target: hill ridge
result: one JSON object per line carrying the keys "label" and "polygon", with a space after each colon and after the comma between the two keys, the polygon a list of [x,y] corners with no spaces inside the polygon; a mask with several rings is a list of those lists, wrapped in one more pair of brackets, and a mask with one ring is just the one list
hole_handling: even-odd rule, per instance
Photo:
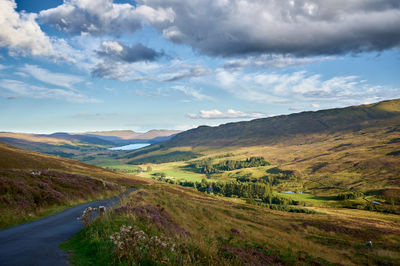
{"label": "hill ridge", "polygon": [[250,121],[233,122],[220,125],[215,127],[203,126],[180,133],[175,136],[168,141],[164,142],[163,146],[169,147],[182,146],[215,146],[238,145],[270,144],[280,139],[291,136],[325,132],[356,131],[373,126],[384,125],[391,125],[400,121],[400,99],[394,99],[376,103],[349,107],[328,109],[316,111],[308,111],[286,115],[281,115],[272,117],[255,119]]}

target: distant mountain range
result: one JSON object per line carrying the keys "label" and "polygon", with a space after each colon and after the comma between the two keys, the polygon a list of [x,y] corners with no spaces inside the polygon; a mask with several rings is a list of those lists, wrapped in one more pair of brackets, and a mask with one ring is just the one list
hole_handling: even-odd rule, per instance
{"label": "distant mountain range", "polygon": [[43,143],[53,145],[63,145],[86,144],[96,145],[115,146],[142,142],[151,143],[155,143],[169,139],[181,131],[174,130],[151,130],[144,133],[140,133],[129,130],[117,130],[113,131],[102,131],[96,132],[74,133],[59,132],[51,134],[36,134],[22,133],[0,132],[0,141],[15,145],[25,143]]}
{"label": "distant mountain range", "polygon": [[125,144],[145,141],[151,143],[155,143],[167,140],[177,134],[181,132],[177,130],[151,130],[147,132],[143,133],[136,132],[131,130],[115,130],[111,131],[103,131],[91,132],[79,133],[83,135],[90,137],[95,137],[107,141],[120,144]]}

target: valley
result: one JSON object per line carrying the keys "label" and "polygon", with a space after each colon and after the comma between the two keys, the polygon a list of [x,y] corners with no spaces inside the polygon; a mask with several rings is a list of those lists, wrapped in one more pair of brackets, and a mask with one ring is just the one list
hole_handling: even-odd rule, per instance
{"label": "valley", "polygon": [[[279,118],[275,117],[246,122],[207,128],[200,127],[179,134],[171,139],[134,150],[109,150],[110,145],[90,144],[90,148],[99,150],[81,150],[72,157],[83,162],[39,153],[1,144],[2,227],[29,221],[83,202],[115,195],[131,187],[136,188],[102,219],[98,219],[60,246],[74,253],[70,259],[72,264],[123,265],[128,262],[141,263],[148,261],[170,264],[277,264],[290,265],[294,263],[332,265],[380,264],[395,265],[399,261],[400,231],[400,156],[400,99],[385,102],[341,109],[295,114]],[[144,234],[144,240],[122,240],[127,242],[110,241],[110,235],[119,234],[122,239],[127,232]],[[52,141],[34,143],[49,154],[53,149],[46,145],[58,145]],[[155,237],[163,239],[166,247],[174,246],[174,253],[152,242]],[[300,117],[305,128],[297,129],[300,125],[292,124]],[[323,128],[314,124],[319,119],[325,120]],[[247,135],[234,140],[229,134],[234,131],[236,136]],[[271,134],[270,128],[286,134]],[[72,145],[65,139],[57,139],[65,145]],[[203,137],[204,130],[209,131],[207,139]],[[161,253],[148,253],[155,248]],[[137,254],[132,247],[143,250]],[[365,244],[372,240],[373,248]],[[228,140],[223,139],[222,128]],[[116,249],[114,245],[127,245]]]}

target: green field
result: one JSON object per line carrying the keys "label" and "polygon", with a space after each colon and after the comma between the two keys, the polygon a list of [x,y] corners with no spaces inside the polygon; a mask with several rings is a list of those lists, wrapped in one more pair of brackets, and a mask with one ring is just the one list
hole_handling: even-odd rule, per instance
{"label": "green field", "polygon": [[[178,179],[184,179],[188,181],[196,182],[200,182],[203,178],[206,178],[206,175],[202,174],[195,173],[183,170],[182,171],[182,166],[186,164],[183,162],[172,162],[174,163],[157,164],[153,164],[141,165],[141,167],[145,170],[143,173],[139,173],[138,175],[144,177],[151,178],[153,174],[158,173],[165,173],[169,178]],[[146,170],[149,165],[152,169],[152,171],[148,172]]]}

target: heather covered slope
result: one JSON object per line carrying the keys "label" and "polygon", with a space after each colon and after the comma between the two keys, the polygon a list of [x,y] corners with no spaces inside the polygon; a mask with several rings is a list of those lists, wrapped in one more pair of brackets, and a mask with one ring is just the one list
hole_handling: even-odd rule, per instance
{"label": "heather covered slope", "polygon": [[357,131],[371,127],[394,125],[400,125],[400,100],[391,100],[373,104],[332,109],[313,112],[305,112],[288,115],[284,115],[243,122],[225,124],[217,127],[202,126],[179,134],[163,145],[167,147],[188,146],[226,146],[230,145],[239,146],[247,146],[278,143],[280,141],[290,138],[319,133],[333,133]]}
{"label": "heather covered slope", "polygon": [[107,197],[120,193],[123,188],[119,185],[129,183],[133,183],[123,175],[105,170],[105,169],[75,161],[29,151],[17,148],[0,142],[0,228],[12,225],[17,224],[59,211],[69,206],[84,202]]}
{"label": "heather covered slope", "polygon": [[[132,193],[112,212],[106,218],[96,222],[76,235],[64,247],[73,251],[72,265],[135,265],[152,264],[175,265],[397,265],[400,258],[399,215],[375,213],[366,211],[330,208],[313,208],[320,213],[308,214],[279,211],[248,204],[239,199],[229,199],[197,192],[192,189],[166,184],[153,184]],[[364,244],[372,239],[373,246],[369,247]],[[110,235],[114,235],[114,241],[110,240]]]}

